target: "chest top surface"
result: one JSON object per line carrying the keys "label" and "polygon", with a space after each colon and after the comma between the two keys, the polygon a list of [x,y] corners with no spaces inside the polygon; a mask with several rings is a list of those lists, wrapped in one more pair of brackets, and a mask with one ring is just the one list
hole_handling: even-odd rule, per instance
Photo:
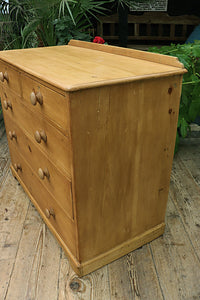
{"label": "chest top surface", "polygon": [[[180,63],[174,65],[159,59],[159,54],[154,54],[158,59],[153,61],[147,56],[151,53],[139,55],[144,51],[131,50],[133,49],[115,50],[119,47],[99,45],[92,45],[92,43],[78,42],[82,45],[78,47],[73,42],[66,46],[57,46],[40,48],[0,51],[0,59],[7,62],[12,65],[61,89],[67,91],[72,91],[95,86],[99,86],[137,80],[138,79],[161,76],[176,73],[183,73],[183,68]],[[123,51],[128,51],[125,55]]]}

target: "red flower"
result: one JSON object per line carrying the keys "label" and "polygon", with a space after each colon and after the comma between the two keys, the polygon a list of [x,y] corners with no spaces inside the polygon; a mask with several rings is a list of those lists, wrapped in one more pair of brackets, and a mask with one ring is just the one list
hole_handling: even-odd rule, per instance
{"label": "red flower", "polygon": [[103,44],[105,43],[105,40],[102,38],[98,36],[96,36],[93,40],[94,43]]}

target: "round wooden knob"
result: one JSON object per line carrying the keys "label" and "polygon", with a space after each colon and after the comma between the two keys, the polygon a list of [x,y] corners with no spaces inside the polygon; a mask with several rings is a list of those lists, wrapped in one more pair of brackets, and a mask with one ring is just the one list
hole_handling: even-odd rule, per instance
{"label": "round wooden knob", "polygon": [[17,139],[17,136],[15,131],[9,131],[8,135],[9,133],[9,137],[12,141],[13,138]]}
{"label": "round wooden knob", "polygon": [[7,72],[3,73],[4,72],[0,72],[0,79],[3,83],[5,79],[7,82],[8,80],[8,73]]}
{"label": "round wooden knob", "polygon": [[45,176],[46,176],[48,180],[50,177],[50,175],[48,170],[46,167],[44,170],[41,168],[38,169],[38,174],[41,180],[44,180]]}
{"label": "round wooden knob", "polygon": [[18,172],[18,170],[22,171],[22,169],[21,164],[18,163],[17,165],[15,162],[14,167],[15,171]]}
{"label": "round wooden knob", "polygon": [[49,219],[52,215],[54,219],[55,217],[55,213],[53,209],[51,207],[50,209],[46,208],[45,210],[45,214],[48,219]]}
{"label": "round wooden knob", "polygon": [[8,110],[8,108],[12,109],[12,105],[10,101],[8,100],[9,101],[4,100],[3,103],[5,109]]}
{"label": "round wooden knob", "polygon": [[30,95],[30,100],[32,104],[32,105],[36,105],[37,103],[38,102],[41,106],[43,103],[43,97],[41,93],[39,92],[35,93],[33,90]]}
{"label": "round wooden knob", "polygon": [[34,137],[35,135],[35,140],[39,143],[41,143],[41,139],[42,140],[46,143],[47,142],[47,138],[46,134],[44,130],[40,130],[42,131],[36,131]]}

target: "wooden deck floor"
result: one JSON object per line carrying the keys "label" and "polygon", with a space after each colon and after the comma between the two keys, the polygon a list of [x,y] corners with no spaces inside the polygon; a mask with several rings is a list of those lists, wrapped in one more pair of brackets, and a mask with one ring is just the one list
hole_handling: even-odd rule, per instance
{"label": "wooden deck floor", "polygon": [[67,258],[31,203],[16,180],[12,177],[9,167],[9,154],[5,134],[0,142],[0,299],[13,300],[47,300],[65,299],[70,300],[120,300],[138,299],[157,300],[163,299],[170,300],[177,300],[181,299],[192,300],[200,299],[200,143],[186,144],[182,146],[179,153],[174,160],[166,219],[166,227],[165,234],[161,237],[120,259],[80,279],[74,273],[70,267]]}

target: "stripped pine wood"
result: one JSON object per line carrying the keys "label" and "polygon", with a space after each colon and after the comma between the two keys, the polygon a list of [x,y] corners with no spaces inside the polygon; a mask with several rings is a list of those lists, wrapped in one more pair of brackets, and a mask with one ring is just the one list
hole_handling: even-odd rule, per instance
{"label": "stripped pine wood", "polygon": [[[5,51],[0,51],[1,99],[11,159],[11,170],[64,250],[71,262],[71,266],[79,276],[85,275],[117,259],[163,234],[165,217],[178,116],[182,77],[187,71],[176,58],[108,46],[96,45],[79,41],[76,45],[59,46]],[[66,175],[69,180],[67,187]],[[34,298],[38,294],[34,291]]]}

